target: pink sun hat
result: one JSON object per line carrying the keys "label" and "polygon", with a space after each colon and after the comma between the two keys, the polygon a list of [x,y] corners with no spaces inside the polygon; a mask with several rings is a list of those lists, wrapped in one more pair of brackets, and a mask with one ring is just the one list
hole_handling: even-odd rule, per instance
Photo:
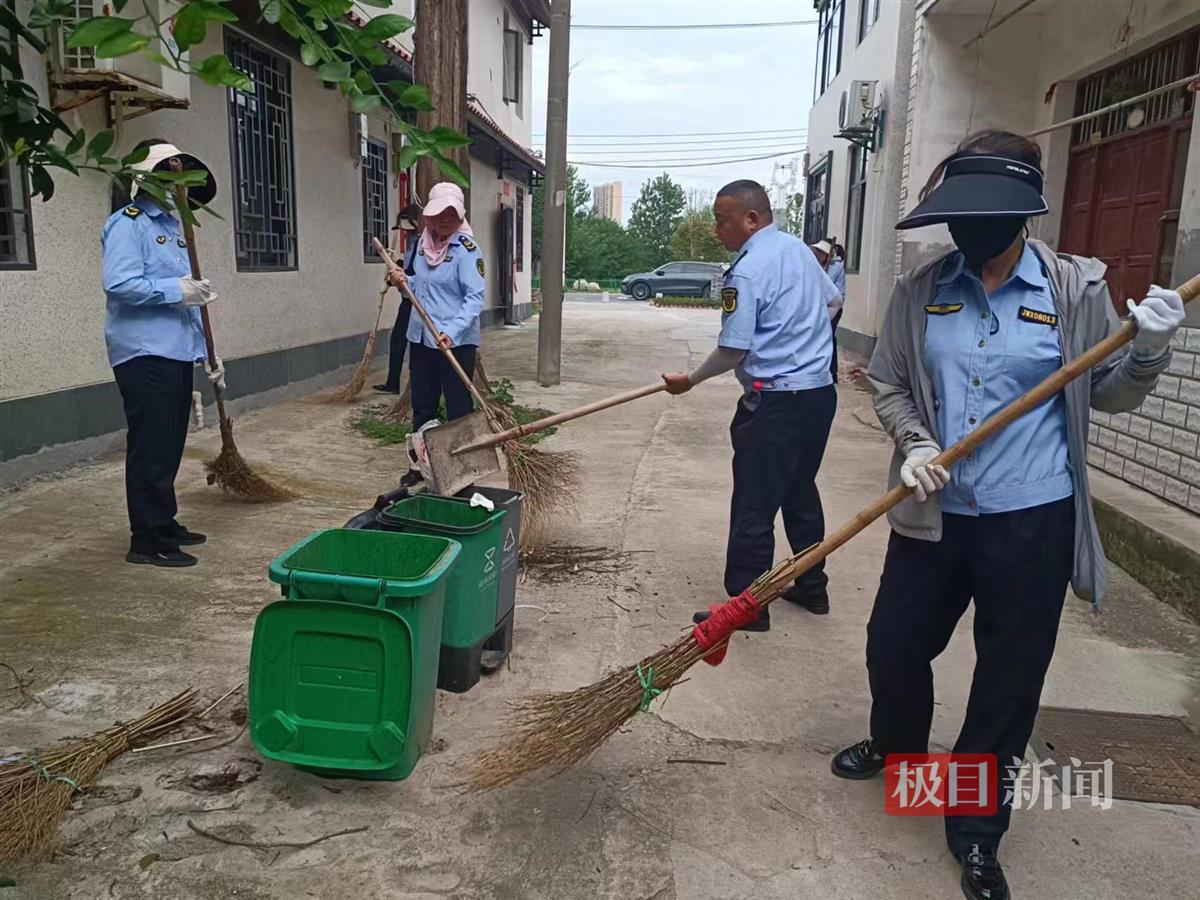
{"label": "pink sun hat", "polygon": [[460,219],[465,218],[465,202],[462,190],[456,185],[450,182],[441,182],[436,184],[430,189],[428,199],[422,214],[427,218],[432,218],[449,208],[453,208]]}

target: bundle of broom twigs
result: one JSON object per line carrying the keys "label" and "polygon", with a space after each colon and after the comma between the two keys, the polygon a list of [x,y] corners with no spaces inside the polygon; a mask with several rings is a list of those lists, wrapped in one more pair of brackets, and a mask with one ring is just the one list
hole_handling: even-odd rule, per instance
{"label": "bundle of broom twigs", "polygon": [[327,399],[329,403],[349,403],[354,401],[364,388],[373,360],[373,354],[382,314],[387,294],[390,288],[386,283],[379,294],[376,320],[374,326],[368,335],[362,357],[350,379],[346,384]]}
{"label": "bundle of broom twigs", "polygon": [[[710,617],[671,644],[637,664],[620,669],[597,683],[568,692],[542,694],[514,704],[509,738],[473,761],[470,783],[477,791],[500,788],[536,771],[557,774],[582,761],[659,694],[675,685],[691,667],[702,659],[716,666],[724,657],[729,638],[737,628],[756,619],[761,609],[779,597],[796,579],[907,498],[912,491],[899,483],[820,543],[780,563],[756,580],[741,596],[710,606]],[[980,427],[930,461],[929,465],[952,466],[1017,419],[1049,400],[1067,385],[1131,341],[1136,333],[1136,323],[1128,319],[1120,328],[1043,380],[1040,384],[987,419]],[[1177,289],[1185,304],[1200,294],[1200,274]]]}
{"label": "bundle of broom twigs", "polygon": [[0,861],[12,862],[44,856],[51,848],[61,820],[75,793],[94,785],[105,767],[141,739],[162,734],[181,724],[190,716],[198,692],[188,689],[130,723],[118,724],[85,738],[72,740],[54,747],[11,756],[0,761]]}

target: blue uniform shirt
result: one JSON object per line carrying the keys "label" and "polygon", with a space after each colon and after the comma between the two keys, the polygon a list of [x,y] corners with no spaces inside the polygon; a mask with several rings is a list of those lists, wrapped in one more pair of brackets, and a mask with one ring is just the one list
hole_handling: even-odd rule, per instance
{"label": "blue uniform shirt", "polygon": [[832,336],[826,306],[840,295],[810,250],[802,241],[769,225],[751,236],[726,274],[721,299],[723,317],[718,346],[748,351],[736,373],[743,386],[761,382],[761,390],[805,390],[831,385]]}
{"label": "blue uniform shirt", "polygon": [[177,220],[146,197],[113,214],[106,222],[102,236],[103,264],[103,286],[106,296],[105,336],[110,365],[114,367],[140,356],[157,356],[185,362],[198,362],[206,357],[204,336],[199,309],[183,307],[179,278],[191,275],[186,248]]}
{"label": "blue uniform shirt", "polygon": [[828,276],[834,285],[838,292],[839,296],[844,297],[846,288],[844,262],[839,258],[831,260],[827,272]]}
{"label": "blue uniform shirt", "polygon": [[[478,247],[470,237],[460,234],[455,237],[439,265],[432,267],[427,264],[423,248],[417,250],[410,285],[413,292],[438,328],[449,337],[455,346],[478,345],[480,340],[479,316],[483,306],[485,283],[483,257]],[[408,340],[432,348],[437,346],[435,335],[430,335],[419,315],[410,317],[407,335]]]}
{"label": "blue uniform shirt", "polygon": [[[939,430],[945,447],[959,440],[996,412],[1025,393],[1062,365],[1057,318],[1049,282],[1035,253],[1027,244],[1010,278],[988,298],[978,277],[965,266],[961,253],[945,261],[933,300],[926,308],[924,359],[934,387]],[[944,490],[942,503],[944,512],[969,515],[997,513],[1034,507],[1073,495],[1064,397],[1061,393],[1019,419],[952,468],[952,482]]]}

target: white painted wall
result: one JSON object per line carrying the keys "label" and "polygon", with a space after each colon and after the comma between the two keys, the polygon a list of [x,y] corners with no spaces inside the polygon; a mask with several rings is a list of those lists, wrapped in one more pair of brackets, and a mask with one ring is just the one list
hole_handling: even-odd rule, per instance
{"label": "white painted wall", "polygon": [[[528,43],[528,32],[518,17],[509,10],[504,0],[469,0],[469,24],[468,91],[474,94],[486,113],[495,120],[503,131],[526,148],[530,147],[532,132],[532,45]],[[522,43],[522,86],[520,103],[505,103],[503,99],[503,32],[506,11],[510,28],[520,31],[524,36]]]}

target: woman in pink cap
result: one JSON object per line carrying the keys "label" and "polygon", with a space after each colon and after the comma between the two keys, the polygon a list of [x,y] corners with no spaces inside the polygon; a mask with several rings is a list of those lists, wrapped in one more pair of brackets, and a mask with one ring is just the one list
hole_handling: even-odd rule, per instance
{"label": "woman in pink cap", "polygon": [[[473,411],[472,397],[454,371],[441,348],[449,349],[468,376],[473,374],[480,333],[479,317],[483,304],[485,285],[485,264],[465,215],[464,195],[458,186],[444,181],[433,186],[424,209],[423,225],[409,283],[413,292],[438,329],[432,334],[418,315],[410,318],[407,334],[410,345],[410,373],[414,432],[437,417],[440,398],[445,397],[448,420],[454,420]],[[411,469],[400,484],[410,487],[421,479],[419,470]],[[399,286],[407,277],[397,268],[388,276],[392,284]]]}

